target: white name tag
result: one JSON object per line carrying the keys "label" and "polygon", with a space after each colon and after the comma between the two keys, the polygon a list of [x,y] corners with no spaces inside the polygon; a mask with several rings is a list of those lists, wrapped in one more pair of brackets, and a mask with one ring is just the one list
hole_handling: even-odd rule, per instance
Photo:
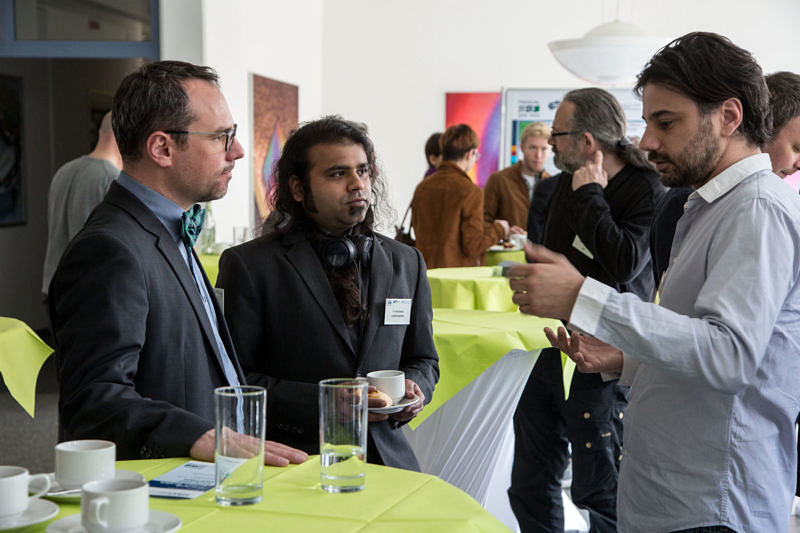
{"label": "white name tag", "polygon": [[385,310],[385,325],[406,325],[410,324],[410,319],[412,299],[386,299]]}
{"label": "white name tag", "polygon": [[579,251],[585,255],[590,259],[593,259],[593,255],[581,240],[577,234],[573,241],[572,246]]}

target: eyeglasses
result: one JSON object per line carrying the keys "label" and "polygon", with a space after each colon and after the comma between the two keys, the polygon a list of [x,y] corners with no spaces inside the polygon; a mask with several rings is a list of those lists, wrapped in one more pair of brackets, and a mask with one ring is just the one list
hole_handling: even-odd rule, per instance
{"label": "eyeglasses", "polygon": [[556,132],[552,131],[550,135],[551,137],[555,137],[567,135],[576,134],[582,133],[582,131],[572,130],[568,131],[562,132]]}
{"label": "eyeglasses", "polygon": [[235,123],[231,129],[218,131],[208,132],[177,130],[164,130],[164,133],[173,134],[194,134],[213,135],[220,136],[225,135],[225,151],[229,152],[236,134],[238,125]]}
{"label": "eyeglasses", "polygon": [[480,159],[481,155],[481,152],[477,150],[477,148],[472,149],[475,151],[475,157],[476,161]]}

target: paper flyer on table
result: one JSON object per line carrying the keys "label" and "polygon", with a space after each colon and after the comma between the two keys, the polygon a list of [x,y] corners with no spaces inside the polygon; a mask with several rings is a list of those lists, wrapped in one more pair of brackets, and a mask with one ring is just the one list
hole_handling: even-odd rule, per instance
{"label": "paper flyer on table", "polygon": [[150,481],[149,495],[155,497],[177,499],[194,499],[215,487],[215,464],[197,461],[189,461]]}

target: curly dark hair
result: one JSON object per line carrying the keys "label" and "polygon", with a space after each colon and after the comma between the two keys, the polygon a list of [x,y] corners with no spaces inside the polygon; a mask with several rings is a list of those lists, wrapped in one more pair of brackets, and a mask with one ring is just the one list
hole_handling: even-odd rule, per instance
{"label": "curly dark hair", "polygon": [[742,104],[743,118],[738,130],[752,146],[764,147],[772,136],[772,117],[769,105],[769,94],[761,68],[749,52],[735,45],[727,38],[718,34],[706,32],[693,32],[673,40],[654,55],[640,73],[634,91],[641,96],[644,85],[651,84],[663,85],[684,95],[694,101],[703,115],[708,114],[730,98],[737,98]]}
{"label": "curly dark hair", "polygon": [[312,197],[306,194],[302,203],[295,200],[290,189],[290,181],[292,177],[298,177],[304,191],[308,191],[310,186],[310,169],[309,153],[311,148],[319,144],[334,143],[353,143],[361,145],[366,155],[371,181],[372,199],[364,220],[356,226],[358,233],[367,234],[371,232],[379,219],[388,215],[390,210],[386,202],[386,188],[378,165],[373,143],[368,136],[365,125],[346,120],[334,114],[304,124],[293,132],[286,142],[272,172],[273,181],[276,185],[267,200],[273,211],[267,224],[275,229],[276,235],[290,232],[297,221],[307,221],[307,203]]}

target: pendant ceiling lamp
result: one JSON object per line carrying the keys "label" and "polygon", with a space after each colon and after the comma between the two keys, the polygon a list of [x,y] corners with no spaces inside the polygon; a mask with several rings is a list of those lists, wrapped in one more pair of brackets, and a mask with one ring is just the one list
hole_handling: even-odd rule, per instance
{"label": "pendant ceiling lamp", "polygon": [[637,75],[656,51],[667,42],[663,39],[649,35],[647,31],[634,24],[617,20],[592,28],[583,38],[554,41],[549,43],[548,47],[560,64],[575,75],[594,84],[606,86],[632,85]]}

